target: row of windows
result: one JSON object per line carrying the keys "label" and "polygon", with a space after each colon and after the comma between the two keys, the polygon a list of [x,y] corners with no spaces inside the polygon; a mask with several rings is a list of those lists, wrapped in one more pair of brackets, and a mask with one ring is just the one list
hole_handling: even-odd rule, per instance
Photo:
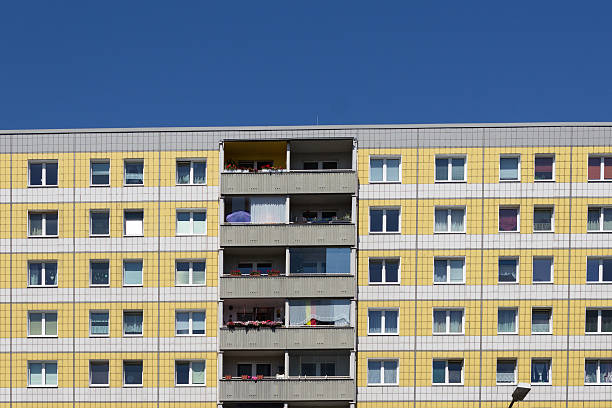
{"label": "row of windows", "polygon": [[[464,308],[434,308],[432,315],[432,335],[463,335],[465,326]],[[368,310],[368,335],[399,335],[399,309],[382,309],[376,308]],[[585,334],[594,334],[599,333],[612,334],[612,309],[600,309],[586,308]],[[553,334],[552,308],[532,307],[531,316],[531,334]],[[505,307],[498,309],[497,330],[498,334],[519,334],[518,308]]]}
{"label": "row of windows", "polygon": [[[435,182],[465,182],[467,177],[467,156],[454,155],[450,156],[435,156]],[[388,156],[384,157],[372,156],[370,160],[370,182],[401,182],[401,156]],[[612,156],[603,156],[593,155],[588,157],[588,181],[612,181]],[[504,182],[521,181],[521,155],[499,155],[499,181]],[[555,181],[555,155],[551,154],[535,155],[534,162],[534,181]]]}
{"label": "row of windows", "polygon": [[[434,233],[466,233],[466,208],[462,206],[445,207],[434,206]],[[369,229],[370,233],[401,233],[401,216],[399,207],[371,207]],[[587,214],[587,232],[612,232],[612,207],[589,206]],[[498,232],[520,232],[520,206],[505,206],[499,206],[499,217]],[[533,210],[533,232],[554,232],[554,206],[535,206]]]}
{"label": "row of windows", "polygon": [[[30,161],[28,165],[29,172],[28,183],[30,187],[58,187],[58,165],[57,161]],[[200,159],[190,160],[185,159],[176,161],[176,185],[202,185],[206,184],[206,160]],[[110,160],[90,160],[90,186],[110,186]],[[124,161],[124,186],[144,185],[144,160],[129,159]]]}
{"label": "row of windows", "polygon": [[[58,387],[58,378],[57,361],[28,361],[28,387]],[[181,361],[177,360],[175,363],[175,385],[180,386],[192,385],[193,386],[205,386],[205,367],[206,365],[204,360],[195,360]],[[109,360],[90,360],[89,365],[89,383],[91,387],[108,387],[110,383],[110,364]],[[142,360],[123,360],[123,385],[127,387],[137,387],[143,385],[143,364]]]}
{"label": "row of windows", "polygon": [[[433,284],[464,284],[466,274],[465,257],[452,257],[448,258],[434,257]],[[400,260],[396,258],[369,259],[369,284],[400,284]],[[596,257],[587,257],[587,272],[586,283],[612,282],[612,258]],[[532,257],[532,283],[554,283],[554,257],[541,257]],[[519,283],[520,257],[499,257],[497,271],[498,283]]]}
{"label": "row of windows", "polygon": [[[464,359],[432,359],[432,384],[447,384],[462,385],[464,380]],[[387,359],[389,360],[368,360],[367,377],[367,385],[399,385],[399,360]],[[612,360],[597,360],[585,359],[584,385],[608,384],[612,383]],[[552,384],[551,368],[552,364],[552,358],[537,358],[531,360],[531,384],[548,385]],[[518,380],[517,365],[517,359],[505,359],[496,360],[496,383],[502,385],[509,385],[516,384]]]}
{"label": "row of windows", "polygon": [[[184,310],[175,312],[175,336],[205,336],[206,315],[205,310]],[[57,311],[32,311],[28,313],[28,337],[58,337],[58,315]],[[89,314],[89,331],[90,337],[108,337],[110,334],[110,316],[108,310],[92,310]],[[123,313],[123,337],[136,336],[143,336],[143,310],[125,310]]]}

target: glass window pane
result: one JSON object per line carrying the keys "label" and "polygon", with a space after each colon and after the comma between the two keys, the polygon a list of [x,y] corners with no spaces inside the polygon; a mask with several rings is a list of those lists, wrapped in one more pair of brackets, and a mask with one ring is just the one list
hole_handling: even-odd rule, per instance
{"label": "glass window pane", "polygon": [[390,283],[396,282],[395,283],[399,282],[399,260],[386,260],[385,263],[385,282]]}
{"label": "glass window pane", "polygon": [[29,375],[29,385],[43,385],[42,370],[42,363],[29,363],[28,367]]}
{"label": "glass window pane", "polygon": [[383,210],[377,210],[371,209],[370,212],[370,231],[375,232],[382,232],[383,230]]}
{"label": "glass window pane", "polygon": [[506,309],[498,309],[498,333],[516,333],[516,310]]}
{"label": "glass window pane", "polygon": [[370,361],[372,360],[368,361],[368,383],[373,384],[377,384],[381,383],[381,367],[382,365],[380,361]]}
{"label": "glass window pane", "polygon": [[196,361],[198,362],[193,362],[191,363],[192,373],[192,384],[199,384],[201,385],[205,383],[205,363],[202,361]]}
{"label": "glass window pane", "polygon": [[189,384],[189,363],[187,362],[177,362],[176,365],[176,384]]}
{"label": "glass window pane", "polygon": [[600,380],[599,378],[600,383],[612,383],[612,361],[608,360],[601,360],[600,363]]}
{"label": "glass window pane", "polygon": [[461,333],[463,329],[462,328],[463,311],[450,311],[450,333]]}
{"label": "glass window pane", "polygon": [[532,332],[537,333],[550,333],[550,310],[532,310]]}
{"label": "glass window pane", "polygon": [[43,166],[42,163],[30,163],[29,170],[29,184],[32,185],[42,185],[42,170]]}
{"label": "glass window pane", "polygon": [[45,335],[53,336],[57,335],[57,313],[45,313]]}
{"label": "glass window pane", "polygon": [[34,286],[42,285],[42,263],[30,263],[29,266],[29,285]]}
{"label": "glass window pane", "polygon": [[399,174],[400,160],[398,159],[387,159],[386,163],[387,165],[387,176],[386,180],[389,181],[399,181]]}
{"label": "glass window pane", "polygon": [[600,229],[600,218],[601,212],[600,208],[589,208],[588,211],[587,230],[590,231],[599,231]]}
{"label": "glass window pane", "polygon": [[129,185],[134,185],[143,184],[144,177],[143,176],[143,162],[125,162],[125,183]]}
{"label": "glass window pane", "polygon": [[92,385],[109,385],[109,364],[102,362],[97,362],[95,363],[90,363],[90,381]]}
{"label": "glass window pane", "polygon": [[124,383],[130,385],[138,385],[142,384],[142,363],[124,363]]}
{"label": "glass window pane", "polygon": [[518,168],[519,160],[517,157],[507,158],[502,157],[500,160],[500,180],[518,180]]}
{"label": "glass window pane", "polygon": [[465,159],[461,158],[453,158],[451,159],[452,165],[452,180],[457,181],[464,180],[465,178],[465,170],[464,166],[465,162]]}
{"label": "glass window pane", "polygon": [[193,226],[194,230],[193,232],[194,234],[203,235],[206,233],[206,213],[204,212],[194,212],[193,215]]}
{"label": "glass window pane", "polygon": [[511,361],[497,360],[497,374],[496,379],[497,383],[514,383],[515,381],[514,374],[516,363],[515,361]]}
{"label": "glass window pane", "polygon": [[30,313],[29,316],[29,335],[38,336],[43,334],[42,331],[42,313]]}
{"label": "glass window pane", "polygon": [[177,162],[176,167],[176,184],[189,184],[190,182],[190,175],[191,167],[190,162]]}
{"label": "glass window pane", "polygon": [[369,263],[369,278],[370,282],[382,282],[382,278],[383,262],[382,260],[370,260]]}
{"label": "glass window pane", "polygon": [[604,332],[612,332],[612,310],[602,310],[601,313],[601,331]]}
{"label": "glass window pane", "polygon": [[193,179],[194,177],[193,183],[196,184],[205,184],[206,180],[206,162],[202,161],[197,161],[192,163],[193,167]]}
{"label": "glass window pane", "polygon": [[189,266],[190,266],[189,262],[176,262],[176,284],[179,285],[188,285],[189,283]]}
{"label": "glass window pane", "polygon": [[142,313],[136,312],[130,312],[128,313],[124,313],[124,334],[129,335],[138,335],[142,334],[142,326],[143,318]]}
{"label": "glass window pane", "polygon": [[57,385],[57,363],[51,363],[47,362],[49,363],[45,363],[45,385]]}
{"label": "glass window pane", "polygon": [[45,263],[45,285],[50,286],[56,286],[57,284],[57,263],[52,262],[50,263]]}
{"label": "glass window pane", "polygon": [[548,258],[533,258],[533,282],[550,282],[551,280],[552,259]]}
{"label": "glass window pane", "polygon": [[446,328],[446,320],[447,312],[443,310],[435,310],[433,313],[433,332],[436,333],[446,333],[447,329]]}
{"label": "glass window pane", "polygon": [[185,335],[189,334],[189,313],[187,312],[176,312],[175,319],[176,334],[180,334]]}
{"label": "glass window pane", "polygon": [[192,267],[193,265],[193,272],[192,283],[195,285],[201,285],[205,284],[205,262],[193,262]]}
{"label": "glass window pane", "polygon": [[607,282],[612,281],[612,259],[603,259],[602,262],[602,281],[603,281]]}
{"label": "glass window pane", "polygon": [[534,209],[534,231],[552,231],[552,210],[548,209]]}
{"label": "glass window pane", "polygon": [[601,176],[601,169],[600,165],[601,161],[601,157],[589,157],[588,160],[588,179],[591,180],[599,180]]}
{"label": "glass window pane", "polygon": [[93,262],[90,264],[91,272],[91,285],[109,285],[109,262]]}
{"label": "glass window pane", "polygon": [[125,223],[125,235],[132,236],[139,236],[143,235],[143,212],[139,211],[129,211],[124,213]]}
{"label": "glass window pane", "polygon": [[380,159],[370,159],[370,180],[373,181],[383,181],[383,164],[384,160]]}
{"label": "glass window pane", "polygon": [[531,383],[549,383],[549,362],[541,360],[532,360],[532,369],[531,378],[532,376]]}
{"label": "glass window pane", "polygon": [[449,383],[461,383],[462,381],[462,377],[461,373],[462,369],[462,362],[455,362],[449,361],[448,364]]}
{"label": "glass window pane", "polygon": [[612,208],[604,208],[602,209],[603,215],[603,230],[606,231],[611,231],[612,229]]}
{"label": "glass window pane", "polygon": [[597,332],[598,330],[598,319],[599,314],[597,310],[586,310],[586,318],[585,331],[588,332]]}
{"label": "glass window pane", "polygon": [[552,180],[553,164],[553,157],[535,157],[535,180]]}
{"label": "glass window pane", "polygon": [[587,360],[586,362],[585,360],[585,383],[596,383],[597,381],[597,372],[598,364],[596,360],[595,361],[591,361]]}
{"label": "glass window pane", "polygon": [[90,214],[91,218],[91,235],[109,235],[109,212],[93,212]]}
{"label": "glass window pane", "polygon": [[588,258],[587,261],[587,281],[590,282],[595,282],[599,281],[599,276],[600,260],[598,259]]}
{"label": "glass window pane", "polygon": [[191,228],[190,213],[188,212],[178,212],[176,213],[177,221],[177,234],[190,234],[191,232]]}
{"label": "glass window pane", "polygon": [[435,159],[435,179],[438,181],[444,181],[448,180],[448,159],[444,158],[439,158]]}
{"label": "glass window pane", "polygon": [[90,314],[91,324],[90,330],[92,335],[109,335],[109,312],[93,312]]}
{"label": "glass window pane", "polygon": [[517,276],[516,272],[517,268],[517,260],[513,259],[499,259],[499,269],[498,282],[517,282]]}
{"label": "glass window pane", "polygon": [[386,210],[386,231],[389,232],[399,232],[399,219],[400,211],[398,210]]}
{"label": "glass window pane", "polygon": [[438,260],[434,260],[434,282],[446,282],[447,280],[447,260],[442,260],[436,259]]}
{"label": "glass window pane", "polygon": [[58,164],[56,163],[46,163],[46,170],[45,168],[46,176],[46,185],[57,185],[58,183]]}
{"label": "glass window pane", "polygon": [[499,208],[499,231],[518,231],[518,209],[514,208]]}
{"label": "glass window pane", "polygon": [[143,261],[124,261],[124,285],[142,285],[143,265]]}
{"label": "glass window pane", "polygon": [[46,235],[57,235],[58,233],[58,217],[57,213],[47,213],[45,219],[46,217]]}
{"label": "glass window pane", "polygon": [[383,363],[384,379],[384,383],[387,384],[393,384],[397,383],[397,361],[384,361]]}
{"label": "glass window pane", "polygon": [[31,214],[33,213],[29,214],[29,234],[34,236],[41,235],[42,235],[43,231],[42,225],[43,223],[43,215],[41,214]]}
{"label": "glass window pane", "polygon": [[448,220],[447,222],[448,214],[448,210],[444,209],[436,209],[435,212],[435,231],[440,232],[447,232],[448,230]]}
{"label": "glass window pane", "polygon": [[451,260],[449,261],[450,267],[450,281],[453,282],[461,282],[463,281],[463,277],[464,261],[462,260]]}
{"label": "glass window pane", "polygon": [[446,362],[444,361],[433,361],[433,383],[445,383],[446,381]]}
{"label": "glass window pane", "polygon": [[368,314],[369,333],[375,334],[380,333],[382,333],[382,311],[369,311]]}
{"label": "glass window pane", "polygon": [[91,183],[94,185],[109,185],[110,163],[106,162],[102,163],[99,163],[91,163],[91,176],[92,178]]}
{"label": "glass window pane", "polygon": [[462,209],[455,209],[451,210],[451,231],[456,232],[460,232],[464,231],[464,210]]}
{"label": "glass window pane", "polygon": [[203,312],[193,312],[192,315],[192,325],[193,331],[192,329],[193,334],[205,334],[205,313]]}
{"label": "glass window pane", "polygon": [[396,311],[390,311],[390,310],[385,312],[385,333],[398,333],[398,312]]}

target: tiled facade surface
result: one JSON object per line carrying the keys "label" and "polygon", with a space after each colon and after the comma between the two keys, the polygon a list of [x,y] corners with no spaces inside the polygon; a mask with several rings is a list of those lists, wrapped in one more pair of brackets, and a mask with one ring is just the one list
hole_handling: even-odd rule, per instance
{"label": "tiled facade surface", "polygon": [[[0,407],[250,407],[303,406],[376,408],[419,407],[508,407],[515,384],[497,383],[497,363],[499,359],[516,361],[515,382],[532,382],[532,391],[520,407],[546,408],[612,407],[612,377],[603,374],[599,384],[586,383],[585,365],[588,360],[612,365],[612,333],[586,334],[586,309],[612,309],[612,282],[587,282],[587,258],[612,258],[611,231],[587,231],[588,208],[612,206],[612,180],[588,181],[588,158],[612,156],[612,123],[556,123],[548,124],[435,125],[65,130],[0,132],[0,368]],[[223,323],[223,302],[219,289],[223,267],[221,171],[224,163],[223,144],[229,141],[311,141],[313,151],[325,152],[325,143],[337,139],[354,140],[354,165],[358,180],[356,209],[357,243],[352,252],[357,284],[351,326],[357,330],[350,378],[354,381],[354,396],[346,400],[331,395],[296,401],[289,397],[260,405],[219,400],[224,373],[223,353],[217,340]],[[176,310],[206,310],[205,336],[175,336]],[[206,265],[205,285],[175,286],[175,260],[203,260]],[[176,185],[176,159],[206,160],[206,185]],[[28,187],[28,162],[48,160],[58,163],[57,187]],[[174,385],[176,361],[193,360],[205,362],[204,386],[182,387]],[[31,288],[27,280],[28,262],[57,261],[57,287]],[[176,236],[176,209],[206,211],[205,235]],[[28,213],[50,211],[58,213],[58,237],[28,237]],[[43,338],[28,336],[28,312],[57,311],[57,335]],[[57,362],[57,386],[35,388],[28,383],[28,362]],[[397,310],[397,334],[377,335],[369,332],[368,310]],[[383,284],[369,281],[369,262],[383,259],[400,261],[399,281]],[[436,232],[435,208],[464,208],[464,229],[447,233]],[[371,158],[401,159],[399,181],[371,182]],[[434,260],[455,259],[464,260],[463,278],[456,282],[434,282]],[[399,209],[399,232],[371,232],[371,209]],[[462,310],[463,318],[459,333],[434,333],[433,313],[440,310]],[[445,182],[436,179],[436,158],[464,158],[464,179]],[[396,361],[398,366],[393,384],[372,384],[369,362]],[[460,362],[460,383],[434,383],[434,361]],[[106,210],[110,212],[110,233],[103,237],[90,237],[89,211]],[[90,186],[90,161],[110,160],[110,184],[106,187]],[[143,336],[124,337],[121,314],[135,310],[143,312]],[[110,283],[107,287],[90,287],[90,260],[109,261]],[[110,336],[89,337],[89,312],[108,310]],[[124,160],[144,160],[144,185],[124,186]],[[123,286],[123,260],[143,260],[142,286]],[[95,388],[89,385],[89,365],[91,361],[109,361],[109,385]],[[125,361],[143,361],[142,387],[124,387],[122,368]],[[124,237],[124,210],[144,211],[143,235]],[[518,181],[500,181],[500,156],[520,157]],[[517,309],[516,333],[498,334],[498,309]],[[534,209],[553,208],[553,232],[534,232]],[[533,281],[532,259],[553,259],[550,283]],[[518,259],[517,283],[499,282],[499,259]],[[499,232],[499,209],[518,208],[517,232]],[[554,156],[553,180],[535,181],[535,159]],[[551,311],[550,332],[533,334],[533,309]],[[549,381],[544,385],[533,382],[532,360],[550,361]]]}

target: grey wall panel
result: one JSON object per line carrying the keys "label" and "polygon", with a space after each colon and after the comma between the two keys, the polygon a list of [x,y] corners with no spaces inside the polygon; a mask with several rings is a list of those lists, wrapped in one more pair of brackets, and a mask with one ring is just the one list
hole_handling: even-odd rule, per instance
{"label": "grey wall panel", "polygon": [[287,379],[251,381],[233,380],[220,380],[219,385],[219,397],[220,401],[326,401],[349,401],[355,398],[355,385],[353,379],[338,379],[328,378],[326,379]]}
{"label": "grey wall panel", "polygon": [[302,172],[298,171],[286,172],[256,173],[221,173],[221,194],[304,194],[321,193],[332,194],[336,193],[355,194],[357,190],[357,177],[355,171],[349,170],[345,171],[321,172]]}
{"label": "grey wall panel", "polygon": [[353,349],[355,328],[345,327],[322,327],[292,328],[280,327],[275,329],[267,328],[251,329],[237,328],[233,329],[221,328],[219,346],[221,350],[267,350],[326,349]]}
{"label": "grey wall panel", "polygon": [[279,297],[283,298],[288,297],[355,297],[355,276],[296,276],[263,277],[237,277],[225,276],[220,279],[220,298],[270,298]]}
{"label": "grey wall panel", "polygon": [[269,225],[221,225],[220,229],[221,237],[221,246],[318,246],[322,245],[335,246],[355,246],[355,224],[271,224]]}

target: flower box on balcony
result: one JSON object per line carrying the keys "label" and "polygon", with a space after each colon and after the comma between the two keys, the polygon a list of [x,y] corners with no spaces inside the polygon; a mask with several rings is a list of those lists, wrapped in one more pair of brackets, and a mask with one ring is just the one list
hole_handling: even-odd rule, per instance
{"label": "flower box on balcony", "polygon": [[261,275],[260,271],[256,270],[252,270],[251,272],[250,270],[250,276],[261,276]]}
{"label": "flower box on balcony", "polygon": [[264,377],[264,375],[260,374],[258,374],[256,378],[258,379],[256,380],[262,380]]}
{"label": "flower box on balcony", "polygon": [[230,273],[231,276],[241,276],[241,271],[239,270],[231,270]]}
{"label": "flower box on balcony", "polygon": [[250,376],[248,375],[242,375],[241,378],[242,380],[246,380],[250,379]]}
{"label": "flower box on balcony", "polygon": [[280,271],[278,270],[273,269],[268,272],[268,276],[272,276],[275,277],[280,275]]}
{"label": "flower box on balcony", "polygon": [[226,375],[224,376],[225,380],[231,380],[232,378],[232,376],[230,375]]}

